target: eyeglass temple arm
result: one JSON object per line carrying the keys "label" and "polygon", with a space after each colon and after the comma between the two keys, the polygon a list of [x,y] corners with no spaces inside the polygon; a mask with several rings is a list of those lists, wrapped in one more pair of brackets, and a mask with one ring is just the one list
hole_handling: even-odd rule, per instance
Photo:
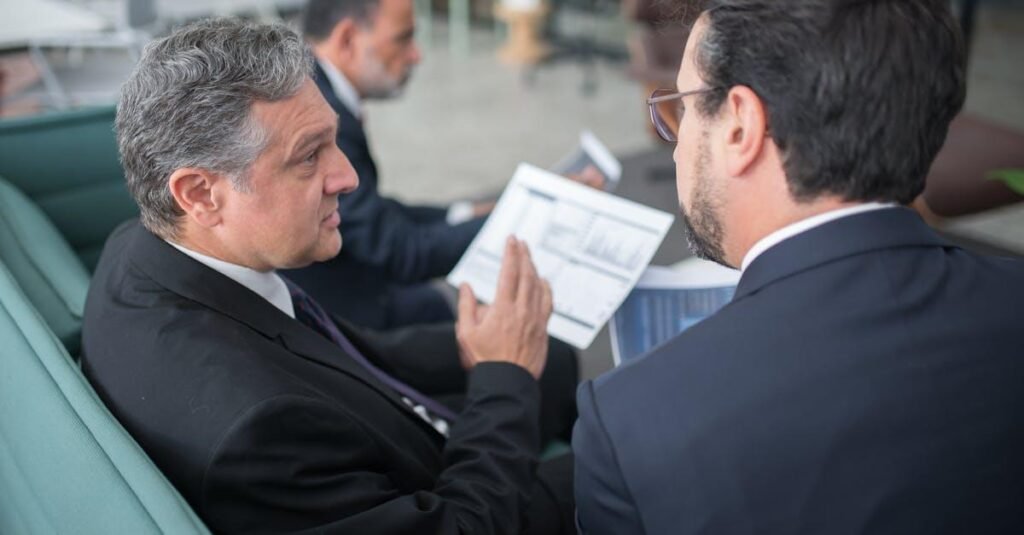
{"label": "eyeglass temple arm", "polygon": [[678,99],[690,95],[713,91],[717,88],[710,87],[690,91],[680,92],[654,97],[650,97],[646,100],[648,104],[654,104],[666,101]]}

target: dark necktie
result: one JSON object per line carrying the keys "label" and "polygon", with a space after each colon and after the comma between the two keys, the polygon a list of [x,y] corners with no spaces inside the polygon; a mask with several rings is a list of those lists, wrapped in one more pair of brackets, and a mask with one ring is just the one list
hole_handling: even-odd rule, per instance
{"label": "dark necktie", "polygon": [[414,403],[422,406],[436,416],[446,419],[449,423],[453,423],[457,416],[454,412],[438,402],[421,393],[412,387],[393,377],[370,362],[344,335],[322,307],[299,287],[287,279],[282,277],[288,288],[295,306],[296,319],[319,332],[333,342],[377,379]]}

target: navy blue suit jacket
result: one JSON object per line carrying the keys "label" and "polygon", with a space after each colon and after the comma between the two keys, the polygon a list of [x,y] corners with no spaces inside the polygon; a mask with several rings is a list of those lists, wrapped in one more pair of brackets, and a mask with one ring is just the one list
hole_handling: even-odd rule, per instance
{"label": "navy blue suit jacket", "polygon": [[1024,260],[979,257],[944,242],[907,209],[895,208],[845,217],[791,238],[762,253],[743,274],[733,301],[716,314],[641,359],[579,387],[579,418],[574,433],[578,519],[584,534],[663,533],[1024,533],[1024,322],[1020,313],[1024,298]]}
{"label": "navy blue suit jacket", "polygon": [[379,194],[376,166],[362,124],[336,96],[322,69],[317,64],[315,80],[325,99],[340,117],[336,142],[358,173],[359,187],[353,192],[339,198],[343,247],[339,255],[332,260],[289,272],[287,276],[298,283],[328,309],[356,324],[381,329],[397,326],[388,315],[399,303],[406,288],[446,275],[454,266],[484,223],[483,217],[458,225],[449,225],[446,221],[446,209],[436,207],[408,206]]}

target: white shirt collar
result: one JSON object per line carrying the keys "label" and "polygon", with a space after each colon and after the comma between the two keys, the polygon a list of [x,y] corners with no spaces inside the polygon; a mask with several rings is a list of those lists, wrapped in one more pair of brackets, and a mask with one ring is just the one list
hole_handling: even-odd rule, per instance
{"label": "white shirt collar", "polygon": [[741,265],[741,270],[745,271],[755,259],[767,250],[787,239],[834,220],[864,212],[894,207],[895,203],[888,203],[868,202],[849,207],[833,210],[810,217],[791,224],[773,232],[758,241],[746,254]]}
{"label": "white shirt collar", "polygon": [[283,279],[273,271],[265,272],[260,272],[247,267],[234,264],[193,251],[173,242],[165,240],[169,244],[188,256],[233,280],[265,299],[290,317],[296,318],[290,293]]}
{"label": "white shirt collar", "polygon": [[358,93],[354,87],[344,75],[332,64],[328,61],[318,58],[316,60],[326,75],[328,81],[335,95],[350,112],[357,118],[362,118],[362,104]]}

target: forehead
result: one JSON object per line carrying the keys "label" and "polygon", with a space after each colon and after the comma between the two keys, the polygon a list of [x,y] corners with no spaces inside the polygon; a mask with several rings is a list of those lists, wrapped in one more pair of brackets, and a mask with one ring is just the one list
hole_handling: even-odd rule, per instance
{"label": "forehead", "polygon": [[696,21],[691,29],[684,51],[677,80],[679,90],[688,90],[696,88],[701,81],[696,64],[696,49],[702,38],[707,26],[707,14],[703,13]]}
{"label": "forehead", "polygon": [[252,112],[270,136],[270,148],[292,142],[294,138],[308,131],[331,126],[335,120],[336,116],[311,79],[307,78],[298,92],[289,98],[274,102],[258,101],[253,103]]}

